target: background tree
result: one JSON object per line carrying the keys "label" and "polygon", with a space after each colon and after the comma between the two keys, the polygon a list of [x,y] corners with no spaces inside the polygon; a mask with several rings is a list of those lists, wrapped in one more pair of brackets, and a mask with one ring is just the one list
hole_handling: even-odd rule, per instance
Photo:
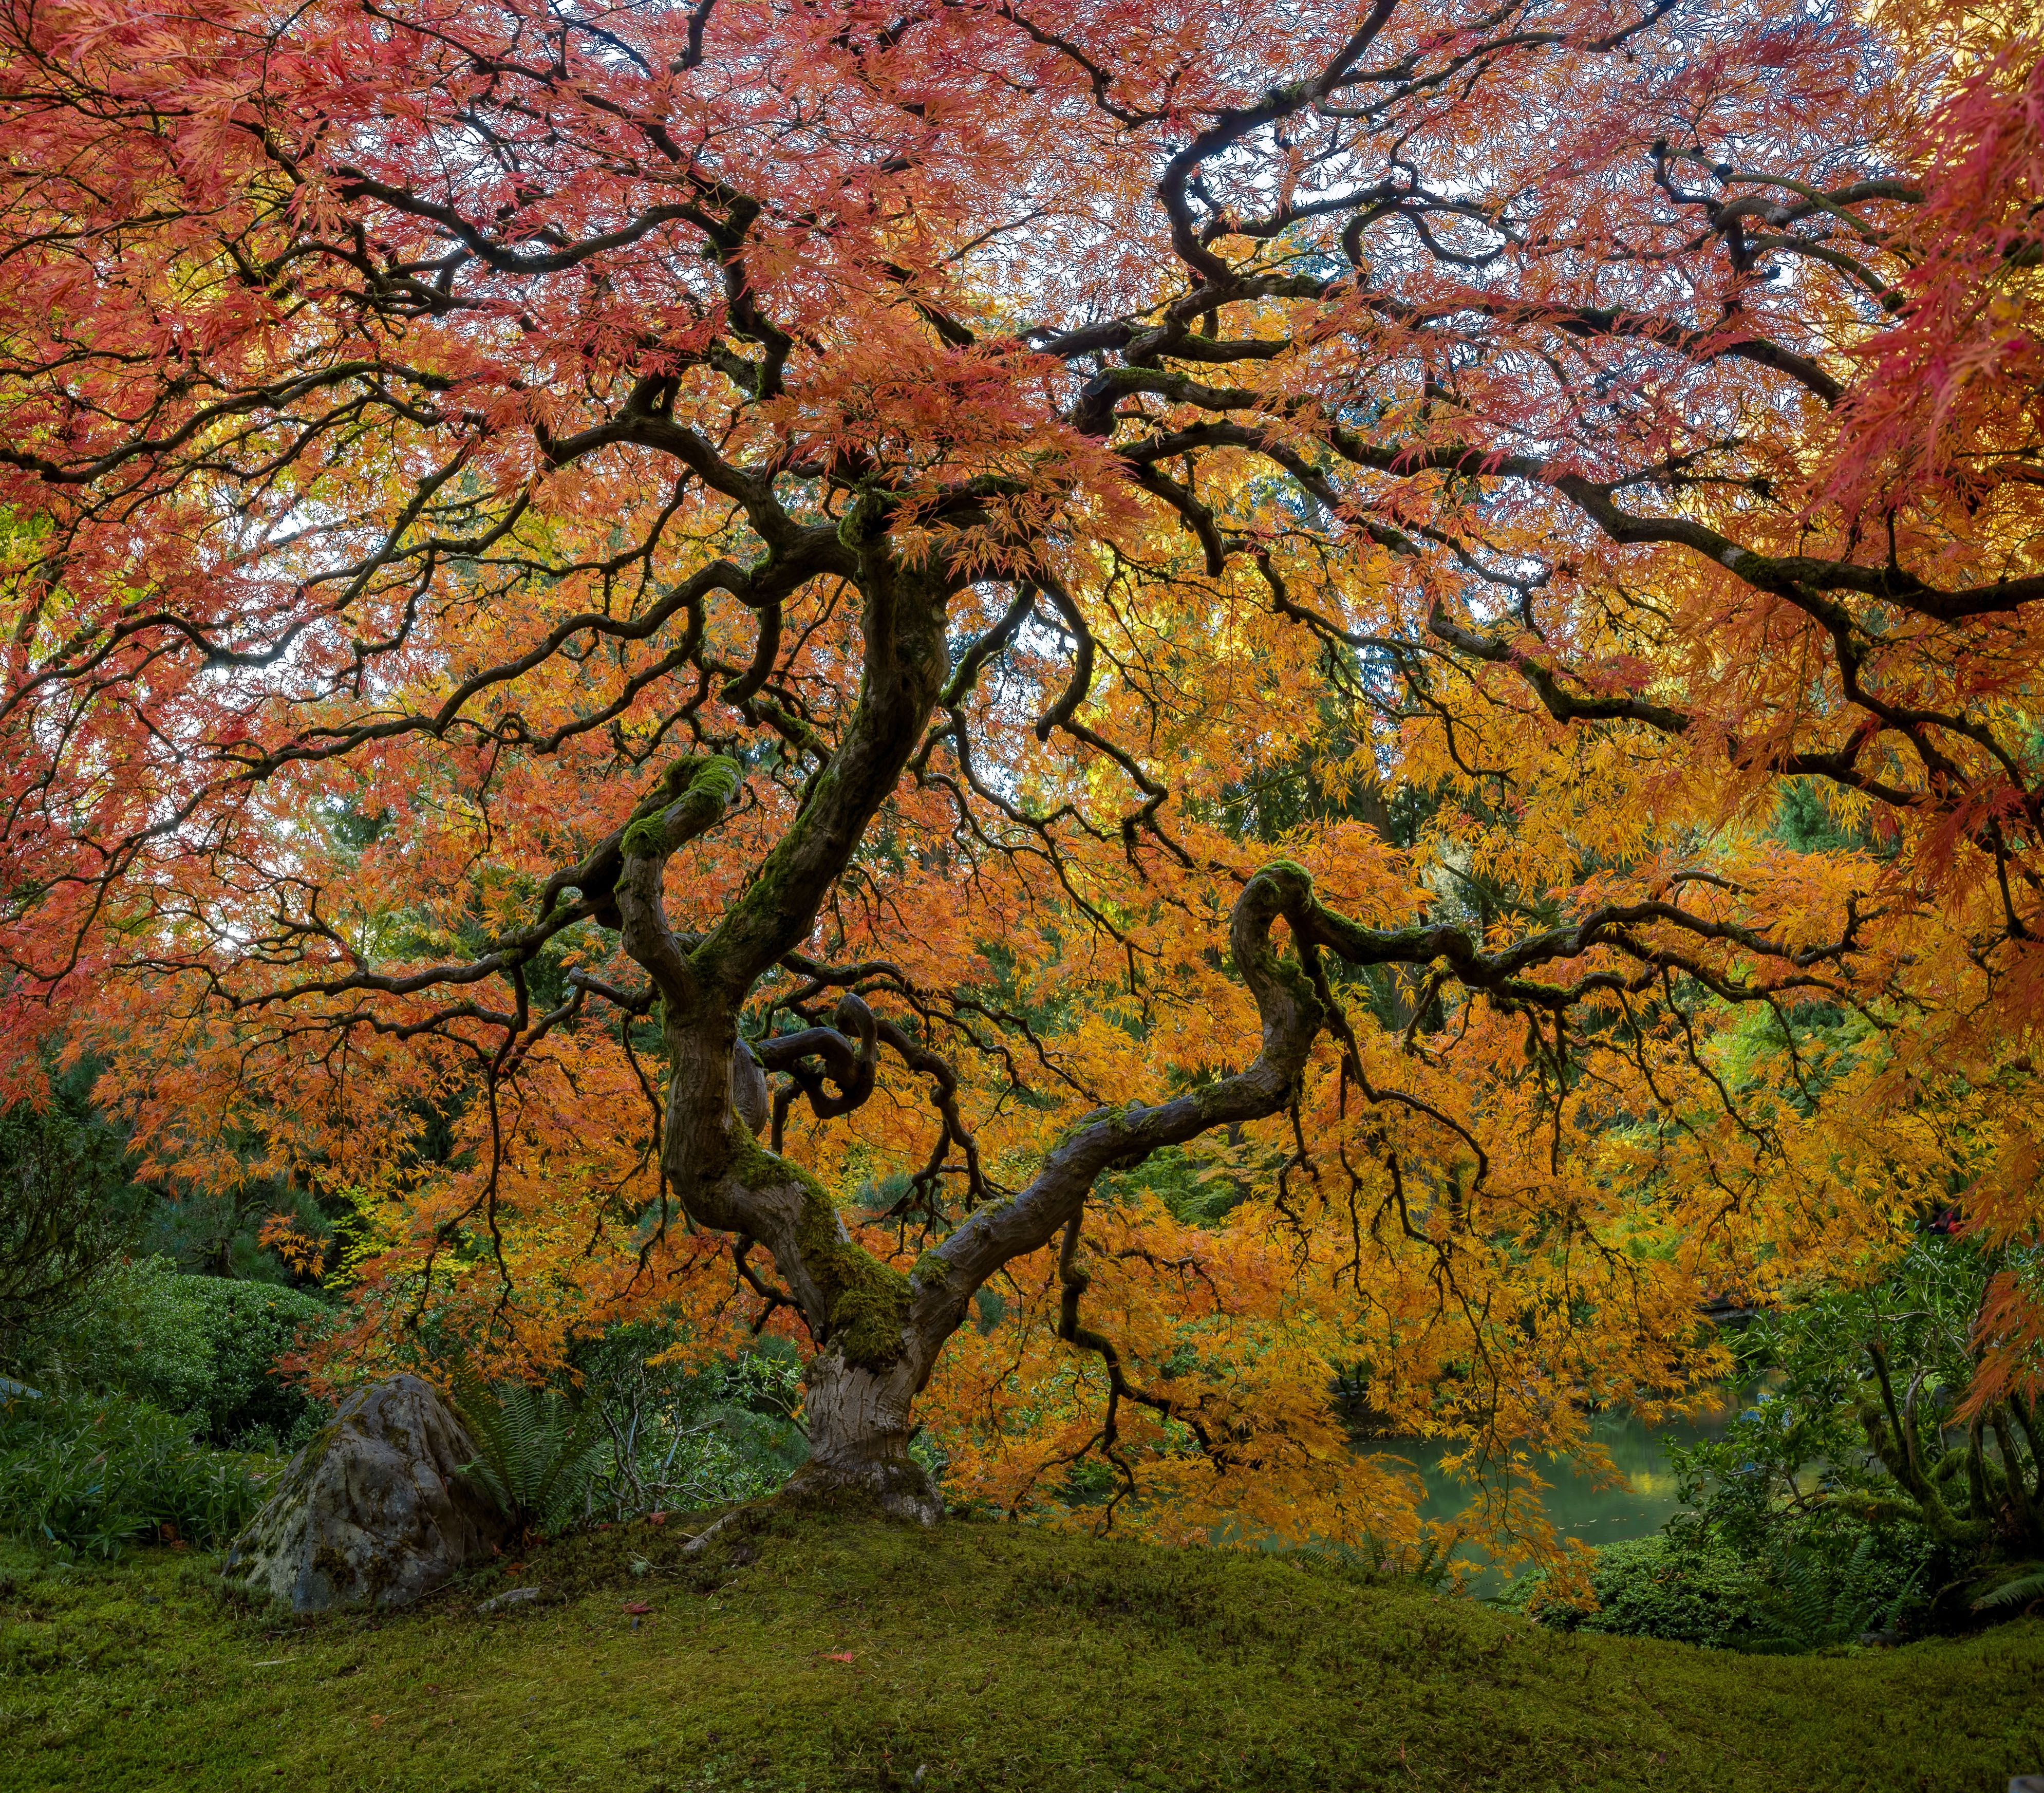
{"label": "background tree", "polygon": [[[2035,33],[2005,10],[1397,0],[1188,12],[1116,3],[311,6],[287,20],[214,0],[172,17],[74,2],[7,13],[1,500],[44,521],[13,546],[6,729],[6,1026],[18,1065],[57,1025],[100,1051],[161,1162],[286,1175],[356,1205],[360,1318],[335,1361],[405,1349],[431,1317],[510,1361],[556,1362],[571,1335],[664,1306],[705,1349],[739,1325],[806,1329],[811,1481],[935,1513],[907,1446],[921,1394],[963,1491],[1019,1506],[1100,1452],[1148,1525],[1199,1531],[1222,1514],[1301,1532],[1400,1526],[1396,1476],[1353,1452],[1330,1402],[1330,1367],[1360,1362],[1374,1408],[1493,1464],[1492,1530],[1521,1525],[1528,1451],[1581,1441],[1583,1400],[1678,1399],[1716,1364],[1698,1297],[1877,1264],[1919,1205],[1954,1190],[1993,1242],[2034,1242],[2037,567]],[[1796,853],[1765,831],[1781,779],[1810,779],[1873,849]],[[1324,794],[1269,864],[1239,798],[1304,760]],[[2019,1268],[2004,1283],[1984,1376],[2035,1382],[2040,1306]],[[838,1199],[900,1166],[912,1174],[878,1212]],[[1208,1225],[1193,1192],[1220,1181],[1245,1197]],[[1765,1053],[1729,1031],[1749,1007],[1775,1029]]]}
{"label": "background tree", "polygon": [[17,1344],[24,1330],[60,1309],[113,1260],[133,1229],[120,1198],[128,1191],[121,1144],[60,1087],[57,1100],[40,1109],[22,1101],[0,1115],[0,1363],[17,1368]]}

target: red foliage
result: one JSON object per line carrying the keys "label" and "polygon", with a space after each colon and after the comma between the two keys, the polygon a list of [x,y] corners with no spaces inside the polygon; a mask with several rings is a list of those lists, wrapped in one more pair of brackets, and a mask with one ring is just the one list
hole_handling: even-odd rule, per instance
{"label": "red foliage", "polygon": [[[959,1483],[1012,1506],[1044,1501],[1093,1452],[1160,1530],[1235,1522],[1397,1534],[1410,1518],[1400,1472],[1354,1452],[1328,1391],[1340,1370],[1383,1423],[1453,1435],[1473,1464],[1581,1441],[1585,1400],[1689,1400],[1718,1363],[1697,1301],[1865,1273],[1951,1195],[2007,1266],[1983,1328],[1983,1387],[2038,1379],[2036,1028],[2044,1011],[2038,246],[2044,102],[2034,21],[1958,8],[1419,1],[1187,9],[1133,0],[540,8],[516,0],[144,9],[71,0],[0,16],[0,504],[7,507],[0,740],[0,1075],[32,1091],[46,1052],[91,1052],[163,1175],[296,1179],[349,1212],[354,1318],[319,1369],[426,1356],[436,1327],[501,1364],[543,1368],[614,1318],[662,1314],[702,1354],[774,1326],[901,1384],[945,1433]],[[763,1152],[732,1107],[733,1039],[778,1078]],[[1816,791],[1829,839],[1787,837],[1777,806]],[[1523,1472],[1481,1523],[1520,1528]]]}

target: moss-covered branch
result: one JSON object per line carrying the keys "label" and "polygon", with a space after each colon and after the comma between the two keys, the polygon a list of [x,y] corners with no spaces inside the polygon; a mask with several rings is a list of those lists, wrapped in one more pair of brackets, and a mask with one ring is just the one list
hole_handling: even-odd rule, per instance
{"label": "moss-covered branch", "polygon": [[[667,860],[681,845],[709,830],[725,814],[741,785],[742,771],[735,760],[717,755],[704,759],[686,759],[668,768],[641,800],[619,837],[619,869],[613,887],[624,949],[649,973],[670,1006],[692,1004],[697,988],[687,952],[669,925],[665,910],[663,883]],[[727,1066],[720,1099],[728,1104],[729,1079]]]}
{"label": "moss-covered branch", "polygon": [[[734,1138],[720,1180],[737,1183],[747,1193],[779,1208],[778,1223],[760,1235],[796,1295],[820,1349],[836,1349],[849,1362],[876,1371],[899,1362],[907,1352],[905,1335],[912,1298],[911,1278],[874,1256],[851,1237],[822,1183],[801,1166],[766,1150],[748,1136]],[[797,1199],[785,1200],[791,1188]]]}

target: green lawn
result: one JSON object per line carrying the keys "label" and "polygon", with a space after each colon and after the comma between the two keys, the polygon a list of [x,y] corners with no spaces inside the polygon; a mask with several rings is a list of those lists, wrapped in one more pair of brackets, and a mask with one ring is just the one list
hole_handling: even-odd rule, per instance
{"label": "green lawn", "polygon": [[962,1522],[928,1537],[867,1521],[809,1521],[739,1541],[701,1565],[680,1560],[680,1528],[641,1526],[552,1548],[516,1578],[549,1586],[548,1602],[482,1617],[476,1601],[513,1583],[498,1573],[403,1615],[279,1625],[221,1606],[200,1562],[150,1550],[111,1568],[73,1568],[0,1546],[0,1787],[10,1789],[1610,1789],[2000,1793],[2011,1772],[2044,1769],[2044,1622],[2019,1622],[1969,1640],[1818,1659],[1758,1659],[1597,1637],[1556,1635],[1468,1603],[1362,1586],[1266,1556],[1166,1551]]}

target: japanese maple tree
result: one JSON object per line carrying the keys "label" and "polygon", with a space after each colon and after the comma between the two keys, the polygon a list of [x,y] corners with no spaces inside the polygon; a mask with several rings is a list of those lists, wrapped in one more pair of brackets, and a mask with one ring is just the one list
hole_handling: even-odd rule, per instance
{"label": "japanese maple tree", "polygon": [[[1304,1536],[1409,1527],[1399,1467],[1351,1448],[1337,1379],[1389,1429],[1443,1433],[1482,1464],[1493,1531],[1531,1526],[1532,1452],[1585,1445],[1587,1402],[1690,1399],[1719,1364],[1699,1302],[1874,1270],[1926,1202],[1953,1201],[2008,1263],[1982,1338],[1981,1401],[2035,1399],[2039,810],[2041,41],[2010,9],[1685,0],[1398,0],[1187,8],[1147,0],[728,0],[616,6],[421,0],[148,9],[17,0],[0,34],[0,454],[7,536],[0,1012],[17,1087],[50,1042],[93,1053],[161,1166],[190,1178],[287,1174],[354,1203],[355,1316],[326,1374],[445,1341],[529,1369],[619,1318],[678,1315],[692,1350],[774,1326],[807,1337],[808,1486],[855,1486],[917,1518],[940,1510],[909,1440],[931,1424],[966,1496],[1051,1505],[1089,1453],[1162,1534],[1246,1522]],[[1785,790],[1828,819],[1799,849],[1769,826]]]}

